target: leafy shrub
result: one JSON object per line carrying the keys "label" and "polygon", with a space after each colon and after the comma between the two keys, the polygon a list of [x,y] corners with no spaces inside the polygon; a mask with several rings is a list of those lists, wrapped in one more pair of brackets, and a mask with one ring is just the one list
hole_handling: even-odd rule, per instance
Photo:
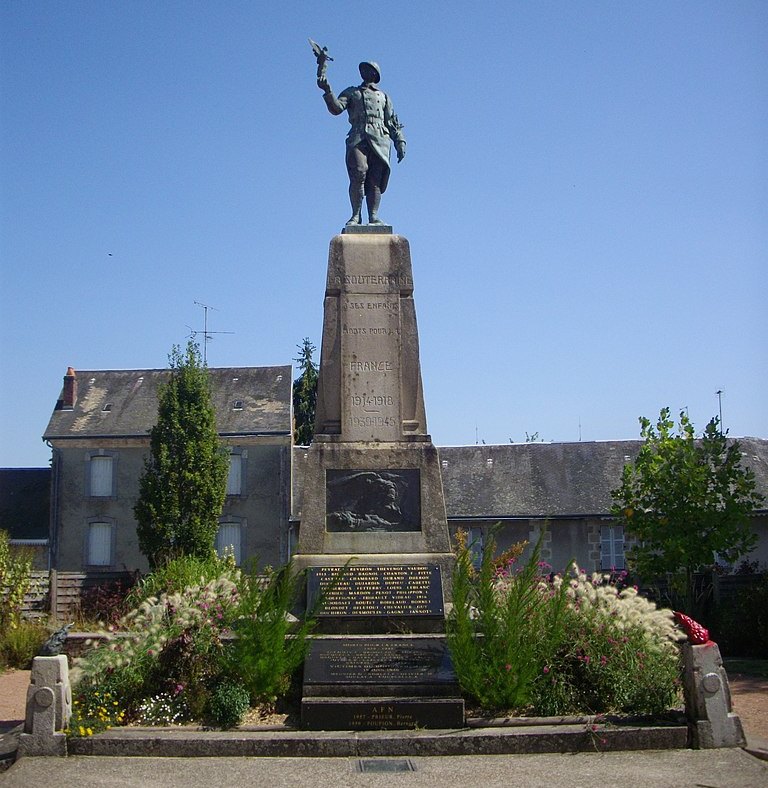
{"label": "leafy shrub", "polygon": [[634,588],[621,588],[606,575],[596,573],[589,576],[575,568],[566,578],[555,576],[549,583],[554,586],[567,587],[568,602],[564,618],[564,637],[537,678],[535,694],[537,711],[543,714],[560,714],[577,711],[604,712],[610,711],[659,714],[671,708],[677,699],[680,683],[679,653],[675,643],[681,636],[674,624],[670,611],[657,609],[655,605],[637,594]]}
{"label": "leafy shrub", "polygon": [[149,597],[159,597],[162,593],[169,594],[179,593],[193,586],[202,586],[224,575],[232,581],[237,581],[239,574],[232,559],[221,559],[217,557],[203,558],[187,555],[172,560],[158,567],[135,585],[127,596],[126,603],[129,608],[137,607]]}
{"label": "leafy shrub", "polygon": [[[199,720],[207,714],[229,726],[243,691],[236,692],[230,687],[244,688],[248,702],[273,702],[288,691],[293,677],[305,657],[314,620],[310,613],[301,623],[290,615],[301,580],[290,565],[265,576],[241,575],[232,565],[181,559],[163,568],[133,593],[142,600],[117,623],[101,630],[106,639],[77,662],[73,678],[79,674],[76,687],[86,702],[98,690],[119,698],[125,720],[169,720],[182,708],[181,718]],[[190,576],[200,577],[201,566],[203,579],[181,589],[145,596],[150,588],[174,587]],[[220,572],[215,578],[206,580],[204,574],[216,566]],[[237,636],[230,642],[230,632]]]}
{"label": "leafy shrub", "polygon": [[622,589],[606,575],[593,574],[590,578],[573,564],[563,576],[547,573],[549,567],[539,561],[539,545],[525,564],[516,570],[514,557],[501,567],[493,562],[494,538],[487,540],[479,573],[473,571],[465,536],[459,536],[453,596],[454,607],[448,622],[448,641],[459,681],[465,693],[485,708],[540,714],[554,714],[617,711],[655,714],[669,709],[677,699],[679,683],[679,653],[674,641],[681,638],[669,611],[659,610],[632,588]]}
{"label": "leafy shrub", "polygon": [[211,694],[207,708],[207,714],[214,723],[221,728],[226,729],[237,726],[250,707],[250,695],[247,689],[241,684],[226,681],[218,685]]}
{"label": "leafy shrub", "polygon": [[18,627],[21,620],[21,609],[24,598],[31,585],[30,573],[32,568],[33,554],[28,548],[11,546],[8,532],[0,529],[0,633]]}
{"label": "leafy shrub", "polygon": [[95,585],[83,590],[80,596],[80,618],[83,623],[92,624],[98,622],[105,625],[116,625],[129,609],[127,598],[134,584],[127,580],[114,580]]}
{"label": "leafy shrub", "polygon": [[221,636],[230,623],[238,604],[239,594],[235,585],[229,578],[222,576],[201,586],[195,585],[176,593],[150,597],[121,619],[116,632],[110,627],[104,633],[109,639],[85,655],[77,664],[84,684],[105,687],[121,698],[129,716],[135,716],[144,700],[160,693],[183,693],[183,699],[193,717],[200,717],[206,704],[210,688],[218,681],[222,668],[223,646]]}
{"label": "leafy shrub", "polygon": [[7,628],[0,635],[0,658],[2,662],[10,667],[22,669],[28,669],[33,658],[50,634],[45,627],[37,623],[22,620],[17,623],[16,628]]}

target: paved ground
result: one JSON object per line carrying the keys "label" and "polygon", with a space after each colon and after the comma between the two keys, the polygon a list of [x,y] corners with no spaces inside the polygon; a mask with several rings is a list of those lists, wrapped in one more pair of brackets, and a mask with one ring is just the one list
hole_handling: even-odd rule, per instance
{"label": "paved ground", "polygon": [[461,786],[550,788],[554,785],[566,785],[570,788],[595,788],[620,785],[642,788],[764,788],[768,783],[768,764],[739,749],[699,751],[686,750],[546,755],[423,757],[404,759],[375,759],[375,765],[393,766],[408,761],[416,768],[411,772],[360,773],[358,758],[112,758],[106,757],[24,758],[0,777],[0,788],[16,788],[49,785],[89,788],[93,786],[208,788],[215,786],[248,786],[334,788],[390,788],[394,786]]}
{"label": "paved ground", "polygon": [[[768,787],[768,762],[759,760],[739,749],[705,751],[690,750],[536,755],[427,757],[374,759],[376,768],[412,765],[416,771],[361,773],[358,758],[149,758],[71,757],[66,759],[24,758],[0,776],[0,788],[53,784],[81,788],[93,786],[162,786],[190,788],[248,784],[268,787],[305,786],[338,788],[399,785],[408,786],[461,785],[549,787],[565,780],[570,788],[624,785],[652,788],[694,786],[698,788]],[[733,675],[732,686],[735,710],[740,714],[748,735],[768,739],[768,681]],[[29,671],[11,671],[0,675],[0,733],[22,723]]]}

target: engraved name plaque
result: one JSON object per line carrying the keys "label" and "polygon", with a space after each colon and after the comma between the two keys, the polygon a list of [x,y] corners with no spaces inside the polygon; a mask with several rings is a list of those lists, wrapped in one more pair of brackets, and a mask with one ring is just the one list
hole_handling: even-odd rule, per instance
{"label": "engraved name plaque", "polygon": [[311,610],[322,596],[322,603],[316,615],[320,618],[337,618],[378,617],[401,618],[442,617],[444,612],[440,568],[436,565],[380,565],[376,566],[354,566],[343,569],[335,567],[313,567],[308,570],[308,605]]}

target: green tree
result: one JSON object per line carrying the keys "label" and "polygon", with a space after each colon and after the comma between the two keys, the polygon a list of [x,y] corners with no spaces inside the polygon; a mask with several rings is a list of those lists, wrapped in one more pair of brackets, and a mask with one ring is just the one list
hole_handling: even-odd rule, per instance
{"label": "green tree", "polygon": [[140,482],[139,497],[134,508],[140,548],[153,568],[185,554],[205,559],[213,555],[219,517],[225,500],[228,463],[217,434],[214,410],[211,401],[207,368],[202,363],[198,344],[189,341],[185,352],[175,345],[169,358],[170,378],[160,389],[157,423],[150,432],[150,450]]}
{"label": "green tree", "polygon": [[621,486],[612,492],[614,502],[612,513],[636,542],[629,552],[630,563],[642,578],[650,580],[669,575],[680,580],[685,606],[688,612],[693,612],[693,574],[699,567],[713,564],[716,554],[729,563],[752,550],[757,540],[750,523],[750,514],[761,505],[762,496],[756,491],[754,473],[742,465],[742,454],[738,442],[730,439],[721,431],[716,416],[708,423],[701,438],[696,439],[693,425],[685,412],[681,412],[677,432],[668,408],[663,408],[655,425],[645,417],[640,417],[641,433],[644,442],[635,461],[624,466]]}
{"label": "green tree", "polygon": [[295,358],[300,370],[300,374],[293,383],[294,435],[295,444],[308,445],[312,440],[314,433],[318,378],[318,367],[313,361],[313,354],[316,348],[308,338],[304,337],[302,345],[297,345],[299,356]]}

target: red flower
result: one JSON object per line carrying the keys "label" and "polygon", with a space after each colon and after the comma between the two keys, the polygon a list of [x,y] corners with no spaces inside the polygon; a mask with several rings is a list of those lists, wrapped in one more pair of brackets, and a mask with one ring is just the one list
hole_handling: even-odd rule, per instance
{"label": "red flower", "polygon": [[674,614],[675,619],[680,627],[685,631],[691,644],[700,645],[707,643],[709,640],[709,633],[707,629],[700,624],[681,612],[676,611]]}

